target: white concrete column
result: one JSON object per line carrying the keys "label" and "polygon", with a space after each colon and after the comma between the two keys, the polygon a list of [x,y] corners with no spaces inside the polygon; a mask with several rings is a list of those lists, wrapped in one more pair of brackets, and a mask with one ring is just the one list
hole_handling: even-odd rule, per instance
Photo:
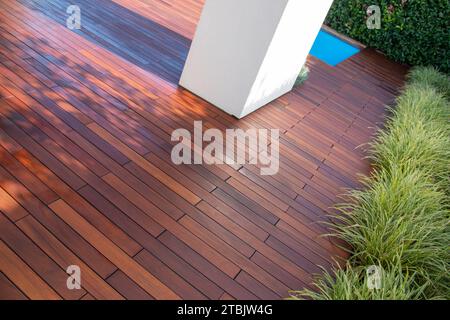
{"label": "white concrete column", "polygon": [[239,119],[291,90],[333,1],[332,0],[206,0],[201,17],[180,81],[180,85]]}

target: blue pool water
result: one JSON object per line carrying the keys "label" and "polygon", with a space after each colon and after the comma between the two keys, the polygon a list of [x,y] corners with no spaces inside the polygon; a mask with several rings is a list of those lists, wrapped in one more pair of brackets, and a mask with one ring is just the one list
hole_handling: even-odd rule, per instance
{"label": "blue pool water", "polygon": [[322,30],[321,30],[318,35],[316,39],[310,52],[311,55],[319,59],[332,66],[335,66],[341,62],[352,56],[360,51],[359,49]]}

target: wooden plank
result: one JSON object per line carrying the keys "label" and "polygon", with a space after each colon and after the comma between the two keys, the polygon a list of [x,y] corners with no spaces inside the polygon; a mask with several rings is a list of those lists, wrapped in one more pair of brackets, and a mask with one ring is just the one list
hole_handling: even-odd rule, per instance
{"label": "wooden plank", "polygon": [[[101,231],[110,236],[110,238],[128,253],[132,256],[142,248],[119,229],[88,203],[79,195],[57,177],[47,168],[41,164],[24,150],[22,150],[15,154],[16,159],[8,155],[11,163],[14,163],[17,168],[18,164],[15,162],[19,162],[33,172],[37,177],[49,187],[61,198],[80,209],[84,217],[85,217]],[[32,192],[35,192],[34,188],[24,183]],[[19,172],[16,176],[21,177],[20,172],[26,173],[27,169]],[[13,174],[16,172],[10,172]]]}
{"label": "wooden plank", "polygon": [[6,245],[1,239],[0,241],[0,253],[1,257],[0,262],[1,270],[15,285],[31,299],[46,300],[58,300],[62,298],[49,286],[8,247]]}
{"label": "wooden plank", "polygon": [[116,224],[120,226],[130,234],[148,251],[173,270],[189,282],[193,284],[205,295],[212,299],[217,299],[224,292],[219,287],[201,273],[162,244],[143,229],[143,225],[135,223],[94,190],[93,188],[87,187],[79,192],[87,199],[96,203],[96,207],[110,217]]}
{"label": "wooden plank", "polygon": [[198,250],[203,255],[208,258],[225,272],[232,277],[236,276],[240,269],[234,264],[214,250],[205,243],[195,236],[181,225],[174,222],[174,220],[165,214],[142,197],[112,174],[109,174],[103,178],[112,186],[123,194],[125,194],[140,208],[147,213],[162,225],[163,227],[177,235],[180,239]]}
{"label": "wooden plank", "polygon": [[126,274],[118,270],[112,275],[106,281],[126,298],[130,300],[153,300],[154,298],[146,292],[129,278]]}
{"label": "wooden plank", "polygon": [[96,248],[115,264],[121,270],[140,285],[144,290],[156,298],[163,299],[176,299],[180,297],[176,294],[132,259],[124,252],[85,220],[62,200],[58,200],[49,206],[58,216],[74,228]]}
{"label": "wooden plank", "polygon": [[[384,105],[392,102],[403,84],[406,68],[391,62],[374,50],[365,49],[333,68],[313,57],[308,57],[309,79],[301,86],[243,119],[238,120],[177,85],[204,0],[133,1],[125,0],[103,1],[101,7],[87,0],[78,0],[83,9],[83,28],[77,32],[67,29],[64,13],[69,3],[65,0],[11,2],[0,0],[0,210],[5,215],[0,222],[4,240],[0,255],[8,255],[7,272],[0,272],[0,289],[9,297],[38,299],[37,288],[43,287],[41,295],[50,298],[113,299],[191,298],[200,299],[274,299],[286,297],[288,290],[309,287],[318,264],[329,268],[336,261],[341,264],[349,255],[336,245],[345,245],[341,240],[321,236],[330,230],[320,222],[331,220],[326,215],[335,213],[331,208],[345,188],[360,188],[356,172],[368,173],[369,168],[364,151],[355,147],[371,140],[376,125],[385,119]],[[174,165],[171,160],[171,132],[179,127],[192,130],[194,120],[201,120],[205,128],[229,129],[280,128],[280,171],[274,176],[260,176],[261,165]],[[59,283],[68,264],[79,264],[83,270],[83,293],[72,297]],[[15,269],[24,270],[25,280]]]}
{"label": "wooden plank", "polygon": [[108,133],[97,125],[92,123],[89,127],[107,141],[117,147],[133,161],[149,173],[154,176],[159,180],[170,188],[184,197],[188,201],[194,204],[198,203],[201,200],[197,196],[190,191],[165,173],[143,158],[137,154],[131,149]]}
{"label": "wooden plank", "polygon": [[248,288],[253,292],[260,298],[264,300],[276,300],[281,298],[285,298],[287,297],[287,293],[283,296],[284,295],[280,296],[275,293],[253,278],[248,274],[244,271],[241,271],[237,277],[236,276],[236,281],[244,286]]}
{"label": "wooden plank", "polygon": [[28,215],[29,213],[9,195],[4,189],[0,187],[0,211],[4,213],[7,217],[13,221],[16,221],[21,219]]}
{"label": "wooden plank", "polygon": [[216,283],[227,292],[238,299],[254,300],[257,299],[255,295],[239,284],[235,282],[232,278],[227,275],[220,269],[215,266],[209,261],[203,258],[201,255],[179,240],[173,235],[168,232],[164,232],[159,238],[163,243],[187,262],[192,265],[210,279]]}
{"label": "wooden plank", "polygon": [[203,300],[207,298],[194,287],[160,261],[147,251],[145,249],[133,258],[139,263],[147,270],[153,274],[160,279],[164,279],[164,283],[175,292],[183,299],[190,300]]}
{"label": "wooden plank", "polygon": [[37,178],[31,173],[22,165],[10,154],[4,149],[0,145],[0,154],[2,154],[2,163],[3,167],[9,171],[13,175],[39,198],[43,202],[46,204],[56,201],[60,197]]}
{"label": "wooden plank", "polygon": [[116,270],[115,266],[108,260],[91,246],[77,233],[60,219],[46,206],[41,202],[13,177],[9,174],[0,166],[0,181],[2,181],[1,187],[7,192],[34,217],[57,237],[62,242],[69,248],[79,256],[102,277],[107,277]]}
{"label": "wooden plank", "polygon": [[85,293],[84,289],[76,290],[71,290],[67,287],[66,283],[68,276],[64,269],[59,266],[51,259],[13,224],[7,220],[7,219],[4,215],[0,215],[0,228],[1,238],[9,248],[15,252],[28,266],[54,289],[59,295],[65,299],[73,300],[77,300],[82,297]]}
{"label": "wooden plank", "polygon": [[78,257],[74,254],[32,217],[28,216],[17,223],[18,227],[51,258],[62,268],[65,269],[71,265],[75,265],[79,266],[82,273],[82,287],[90,293],[94,297],[98,299],[108,299],[117,300],[123,297],[114,290],[88,266]]}
{"label": "wooden plank", "polygon": [[1,272],[0,272],[0,300],[27,300],[27,297]]}

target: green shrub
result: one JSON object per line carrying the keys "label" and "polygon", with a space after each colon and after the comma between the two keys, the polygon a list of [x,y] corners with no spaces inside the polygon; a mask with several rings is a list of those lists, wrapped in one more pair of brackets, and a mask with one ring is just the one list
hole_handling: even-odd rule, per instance
{"label": "green shrub", "polygon": [[[348,267],[344,270],[338,269],[332,274],[325,274],[323,278],[316,281],[317,291],[306,290],[294,293],[293,298],[326,299],[383,299],[450,298],[450,212],[449,208],[450,146],[450,109],[448,97],[448,78],[430,68],[415,68],[409,75],[409,82],[399,98],[385,127],[372,144],[370,148],[374,169],[371,175],[363,180],[365,188],[350,192],[347,203],[338,206],[340,213],[334,226],[334,236],[341,238],[351,246],[351,256]],[[363,270],[370,265],[379,265],[386,271],[383,276],[383,287],[378,290],[369,290],[365,284]]]}
{"label": "green shrub", "polygon": [[292,292],[290,299],[295,300],[311,299],[316,300],[404,300],[421,299],[424,294],[425,286],[416,286],[414,282],[414,275],[410,275],[402,272],[402,268],[397,266],[390,270],[383,270],[381,280],[381,289],[369,289],[367,282],[366,267],[360,267],[353,268],[349,266],[344,270],[342,269],[336,270],[334,274],[325,274],[323,278],[316,279],[314,286],[318,289],[314,291],[307,290]]}
{"label": "green shrub", "polygon": [[435,68],[431,67],[415,67],[410,70],[408,77],[409,83],[414,84],[428,85],[434,88],[441,94],[448,99],[450,98],[450,80],[448,76],[444,74],[438,72]]}
{"label": "green shrub", "polygon": [[444,292],[446,288],[442,288],[448,276],[450,257],[449,253],[450,241],[448,209],[445,204],[446,195],[430,182],[428,176],[419,170],[407,170],[392,163],[390,170],[381,170],[366,180],[364,190],[352,192],[351,196],[354,201],[347,205],[341,207],[342,214],[339,218],[342,223],[336,225],[336,235],[351,245],[353,252],[351,260],[354,265],[368,265],[379,264],[384,268],[388,268],[397,261],[409,272],[417,272],[423,283],[428,282],[436,284],[436,292]]}
{"label": "green shrub", "polygon": [[[371,47],[378,49],[394,60],[412,65],[432,65],[447,73],[450,71],[450,44],[448,32],[449,25],[450,7],[448,0],[434,0],[430,1],[418,0],[399,0],[395,1],[381,0],[335,0],[326,20],[326,24],[338,31],[351,37]],[[366,10],[369,5],[378,5],[381,10],[381,29],[368,29],[366,24],[367,16]]]}
{"label": "green shrub", "polygon": [[450,106],[448,101],[437,93],[433,88],[419,84],[411,84],[403,94],[397,99],[397,107],[391,110],[393,115],[386,125],[386,130],[382,131],[371,145],[371,158],[378,169],[389,170],[392,164],[405,169],[419,169],[425,172],[444,190],[449,191],[450,163],[450,127],[448,123],[450,116]]}

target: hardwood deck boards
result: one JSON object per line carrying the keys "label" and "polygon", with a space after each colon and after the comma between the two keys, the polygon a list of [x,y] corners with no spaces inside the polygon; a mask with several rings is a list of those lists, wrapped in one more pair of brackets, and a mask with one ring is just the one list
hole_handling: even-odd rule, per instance
{"label": "hardwood deck boards", "polygon": [[[311,57],[307,60],[311,71],[307,83],[239,121],[176,85],[203,5],[203,0],[119,0],[77,1],[82,11],[82,30],[71,31],[65,25],[68,0],[0,0],[0,299],[277,299],[289,296],[287,291],[310,287],[313,274],[347,258],[338,240],[322,236],[328,229],[320,222],[329,221],[330,208],[346,188],[360,187],[357,175],[371,170],[359,145],[369,141],[386,115],[384,105],[392,102],[403,83],[406,68],[392,62],[368,48],[333,68]],[[273,176],[260,176],[258,165],[174,165],[170,159],[172,130],[179,128],[192,129],[194,120],[201,120],[205,128],[280,128],[280,172]],[[81,290],[66,289],[66,267],[77,264],[82,270]]]}

